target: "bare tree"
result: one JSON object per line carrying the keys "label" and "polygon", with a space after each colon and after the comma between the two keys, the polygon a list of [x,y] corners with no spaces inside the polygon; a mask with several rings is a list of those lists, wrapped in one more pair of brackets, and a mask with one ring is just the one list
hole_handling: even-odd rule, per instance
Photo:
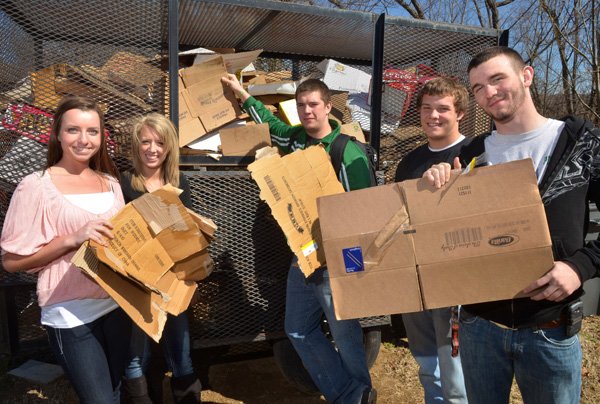
{"label": "bare tree", "polygon": [[541,15],[545,17],[551,26],[552,37],[548,45],[557,51],[555,64],[561,67],[554,72],[560,78],[562,101],[568,114],[578,114],[583,115],[595,121],[600,123],[600,114],[597,110],[600,104],[599,93],[598,51],[599,35],[598,31],[597,0],[540,0]]}
{"label": "bare tree", "polygon": [[535,102],[545,115],[555,117],[566,114],[582,115],[600,124],[600,19],[600,0],[434,0],[305,0],[311,4],[327,5],[331,7],[398,14],[399,10],[413,18],[419,19],[479,26],[510,31],[510,45],[519,51],[536,69],[535,85],[532,89]]}

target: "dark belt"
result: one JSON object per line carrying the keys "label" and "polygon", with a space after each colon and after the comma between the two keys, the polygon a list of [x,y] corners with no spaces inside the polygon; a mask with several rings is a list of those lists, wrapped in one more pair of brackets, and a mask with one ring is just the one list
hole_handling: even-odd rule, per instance
{"label": "dark belt", "polygon": [[541,323],[537,323],[533,325],[529,325],[521,326],[515,328],[509,327],[503,324],[502,324],[489,320],[494,324],[499,327],[505,329],[516,330],[525,328],[544,329],[552,329],[560,327],[567,324],[567,317],[564,313],[557,319],[551,320],[547,322]]}
{"label": "dark belt", "polygon": [[561,318],[555,319],[544,323],[538,324],[533,328],[544,329],[550,329],[557,328],[561,326],[566,325],[567,321],[567,316],[564,314],[559,317]]}

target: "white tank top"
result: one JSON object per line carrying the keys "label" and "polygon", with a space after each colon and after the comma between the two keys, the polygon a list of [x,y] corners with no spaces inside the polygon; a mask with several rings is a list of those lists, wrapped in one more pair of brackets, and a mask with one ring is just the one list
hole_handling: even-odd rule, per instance
{"label": "white tank top", "polygon": [[[93,321],[110,312],[118,307],[117,303],[111,298],[105,299],[80,299],[61,302],[53,305],[45,306],[41,307],[41,323],[55,328],[73,328]],[[101,214],[107,211],[113,206],[115,197],[112,191],[106,192],[82,194],[63,194],[66,199],[73,204],[83,209],[95,214]]]}

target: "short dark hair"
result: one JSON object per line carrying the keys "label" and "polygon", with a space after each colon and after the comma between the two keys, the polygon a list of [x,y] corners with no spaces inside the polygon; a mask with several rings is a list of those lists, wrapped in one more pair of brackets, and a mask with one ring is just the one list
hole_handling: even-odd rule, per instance
{"label": "short dark hair", "polygon": [[510,59],[516,71],[522,69],[526,64],[522,58],[520,54],[513,49],[505,46],[493,46],[485,49],[481,51],[473,57],[468,66],[467,72],[469,72],[473,69],[493,58],[499,56],[505,56]]}
{"label": "short dark hair", "polygon": [[331,99],[331,91],[325,83],[318,79],[307,79],[300,84],[297,88],[295,94],[295,98],[297,99],[299,94],[305,92],[312,92],[316,91],[319,92],[324,103],[324,104],[328,104]]}
{"label": "short dark hair", "polygon": [[64,114],[70,110],[77,109],[84,111],[93,111],[98,114],[100,123],[101,141],[99,151],[89,160],[89,167],[94,170],[109,174],[118,179],[118,172],[108,153],[107,146],[107,139],[105,135],[104,115],[102,110],[96,102],[89,98],[78,96],[65,96],[60,101],[56,112],[54,116],[54,121],[52,127],[52,131],[49,140],[47,154],[47,162],[46,169],[59,162],[63,156],[62,148],[58,139]]}
{"label": "short dark hair", "polygon": [[416,102],[417,106],[417,110],[421,108],[424,95],[437,96],[454,96],[454,106],[457,113],[465,113],[468,108],[468,104],[469,96],[467,88],[455,78],[449,77],[437,77],[426,82],[418,93]]}

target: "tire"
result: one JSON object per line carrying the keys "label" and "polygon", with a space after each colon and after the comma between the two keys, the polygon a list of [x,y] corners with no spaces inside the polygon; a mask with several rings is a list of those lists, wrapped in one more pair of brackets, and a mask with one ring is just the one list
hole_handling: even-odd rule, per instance
{"label": "tire", "polygon": [[299,356],[288,338],[287,338],[276,341],[273,345],[273,352],[275,360],[284,378],[298,390],[309,395],[320,395],[319,389],[317,388],[308,372],[305,368]]}
{"label": "tire", "polygon": [[[309,395],[320,395],[319,391],[305,367],[289,339],[285,338],[274,342],[273,347],[273,353],[276,362],[285,379],[298,390]],[[379,327],[363,328],[365,353],[368,367],[371,368],[375,362],[378,355],[381,343],[381,331]]]}
{"label": "tire", "polygon": [[380,327],[372,327],[368,328],[363,328],[363,334],[364,346],[368,368],[371,369],[377,359],[381,344],[381,331]]}

